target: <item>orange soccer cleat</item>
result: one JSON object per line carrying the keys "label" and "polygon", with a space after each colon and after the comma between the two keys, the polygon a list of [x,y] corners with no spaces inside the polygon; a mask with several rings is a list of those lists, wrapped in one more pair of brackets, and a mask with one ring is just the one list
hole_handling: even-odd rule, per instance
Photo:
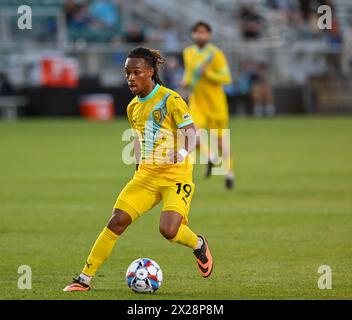
{"label": "orange soccer cleat", "polygon": [[81,281],[80,277],[79,277],[75,279],[74,278],[72,283],[64,288],[63,291],[66,292],[84,291],[88,291],[92,289],[91,288],[90,286],[86,284]]}
{"label": "orange soccer cleat", "polygon": [[198,264],[198,268],[201,275],[205,278],[209,277],[212,272],[213,268],[213,261],[212,257],[207,241],[203,236],[199,235],[197,236],[202,239],[203,243],[200,249],[195,249],[193,252],[196,258]]}

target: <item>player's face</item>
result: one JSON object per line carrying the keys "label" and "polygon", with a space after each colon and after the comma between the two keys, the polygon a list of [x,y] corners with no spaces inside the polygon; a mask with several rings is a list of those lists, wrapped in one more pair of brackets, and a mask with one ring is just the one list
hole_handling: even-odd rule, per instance
{"label": "player's face", "polygon": [[143,58],[127,58],[125,65],[125,75],[129,88],[134,95],[142,95],[150,86],[152,82],[152,78],[154,71],[151,67],[147,65],[147,64]]}
{"label": "player's face", "polygon": [[210,39],[211,35],[207,28],[203,26],[199,26],[196,30],[192,32],[192,37],[194,41],[197,45],[201,47],[205,45]]}

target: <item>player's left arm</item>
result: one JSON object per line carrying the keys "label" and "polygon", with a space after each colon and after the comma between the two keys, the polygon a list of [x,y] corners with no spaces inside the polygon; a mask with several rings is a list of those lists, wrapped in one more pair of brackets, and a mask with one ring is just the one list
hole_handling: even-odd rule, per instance
{"label": "player's left arm", "polygon": [[169,155],[170,160],[173,162],[182,162],[196,147],[197,136],[196,135],[196,129],[193,123],[186,126],[181,129],[181,134],[183,135],[185,143],[183,147],[178,149],[177,151],[175,150],[171,150],[168,155]]}
{"label": "player's left arm", "polygon": [[184,145],[180,148],[169,151],[168,156],[172,162],[182,162],[196,147],[196,129],[194,125],[193,120],[189,112],[189,109],[186,103],[180,96],[176,95],[177,96],[172,96],[168,99],[167,106],[176,125],[178,129],[178,133],[182,134],[184,138]]}
{"label": "player's left arm", "polygon": [[214,56],[213,62],[213,66],[209,65],[204,71],[204,76],[209,80],[216,83],[225,85],[230,84],[232,80],[231,77],[231,73],[225,56],[222,51],[218,51]]}

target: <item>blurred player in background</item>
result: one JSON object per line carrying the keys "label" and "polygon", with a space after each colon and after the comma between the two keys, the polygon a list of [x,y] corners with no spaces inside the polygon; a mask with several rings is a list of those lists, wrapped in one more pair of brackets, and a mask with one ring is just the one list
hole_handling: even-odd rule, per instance
{"label": "blurred player in background", "polygon": [[[112,217],[97,239],[81,273],[71,284],[64,288],[66,292],[90,290],[91,281],[98,269],[110,255],[114,246],[129,225],[145,213],[162,201],[163,205],[159,228],[162,235],[171,242],[181,244],[192,249],[198,265],[198,269],[201,275],[206,278],[211,274],[213,266],[212,257],[206,240],[203,236],[195,234],[188,226],[188,217],[191,201],[195,188],[192,178],[193,164],[188,162],[188,156],[196,146],[196,131],[186,103],[177,93],[163,86],[158,75],[158,71],[164,60],[159,51],[141,47],[133,50],[129,53],[125,65],[125,73],[129,88],[135,97],[127,107],[127,116],[135,134],[134,150],[137,163],[135,175],[120,193],[115,204]],[[173,142],[180,128],[187,130],[186,142],[184,148],[175,149],[174,143],[163,146],[165,136],[159,133],[170,133]],[[165,151],[167,163],[160,153],[160,146]]]}
{"label": "blurred player in background", "polygon": [[[226,167],[226,177],[225,184],[227,189],[232,189],[234,186],[234,175],[232,165],[232,158],[230,152],[222,142],[222,129],[228,129],[229,114],[226,95],[224,91],[223,86],[231,83],[231,76],[225,55],[220,49],[213,44],[209,43],[212,31],[210,26],[204,22],[197,22],[193,27],[191,31],[192,38],[195,44],[184,49],[183,55],[185,70],[183,81],[183,85],[189,92],[189,104],[192,117],[197,128],[208,129],[218,129],[218,143],[219,155],[221,154]],[[199,143],[200,152],[207,153],[209,159],[206,173],[206,177],[211,176],[213,166],[218,160],[208,148]]]}

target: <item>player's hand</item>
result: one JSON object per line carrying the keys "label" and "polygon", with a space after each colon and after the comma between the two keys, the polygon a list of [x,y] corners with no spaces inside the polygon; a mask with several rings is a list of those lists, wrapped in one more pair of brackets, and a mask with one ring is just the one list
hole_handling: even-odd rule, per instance
{"label": "player's hand", "polygon": [[184,159],[184,157],[178,152],[173,151],[175,150],[170,150],[168,153],[168,158],[169,162],[174,163],[178,163],[183,161]]}
{"label": "player's hand", "polygon": [[200,74],[203,75],[205,75],[207,71],[208,66],[209,65],[205,64],[201,67],[200,72]]}
{"label": "player's hand", "polygon": [[186,89],[184,90],[188,90],[190,86],[188,86],[190,85],[185,82],[182,82],[181,84],[181,88]]}

